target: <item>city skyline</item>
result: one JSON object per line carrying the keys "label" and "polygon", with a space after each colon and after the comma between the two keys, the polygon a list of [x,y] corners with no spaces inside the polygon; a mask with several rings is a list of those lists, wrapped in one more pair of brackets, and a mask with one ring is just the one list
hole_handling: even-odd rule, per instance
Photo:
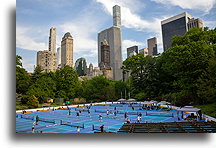
{"label": "city skyline", "polygon": [[127,51],[126,49],[131,46],[137,45],[139,49],[147,47],[147,39],[156,36],[158,40],[158,52],[163,53],[162,42],[161,27],[160,22],[165,19],[186,11],[196,18],[202,19],[204,26],[207,26],[211,28],[215,27],[215,23],[214,19],[215,15],[215,5],[213,8],[214,1],[209,1],[209,3],[196,1],[196,5],[190,2],[186,5],[183,0],[180,6],[173,2],[168,4],[164,4],[166,0],[160,1],[156,0],[148,1],[144,3],[140,0],[119,1],[115,0],[106,1],[102,0],[80,1],[71,1],[65,0],[59,4],[58,0],[54,1],[47,1],[43,2],[38,0],[34,1],[23,1],[17,0],[17,21],[16,50],[18,55],[22,56],[23,60],[23,66],[27,71],[32,72],[35,64],[36,64],[36,51],[48,50],[48,43],[49,29],[54,26],[57,30],[56,35],[57,44],[56,48],[60,47],[61,38],[66,32],[70,32],[74,39],[74,61],[83,56],[87,61],[87,66],[92,62],[94,67],[97,66],[98,61],[97,60],[98,53],[97,52],[97,34],[102,30],[111,26],[112,26],[112,7],[116,4],[121,6],[122,16],[122,57],[125,61]]}

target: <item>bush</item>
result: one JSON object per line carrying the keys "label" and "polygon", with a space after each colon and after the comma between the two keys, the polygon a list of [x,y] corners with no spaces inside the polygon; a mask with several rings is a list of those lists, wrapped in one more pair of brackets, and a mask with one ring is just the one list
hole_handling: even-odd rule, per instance
{"label": "bush", "polygon": [[31,108],[37,108],[39,104],[38,98],[37,98],[33,95],[29,97],[27,103],[26,104]]}

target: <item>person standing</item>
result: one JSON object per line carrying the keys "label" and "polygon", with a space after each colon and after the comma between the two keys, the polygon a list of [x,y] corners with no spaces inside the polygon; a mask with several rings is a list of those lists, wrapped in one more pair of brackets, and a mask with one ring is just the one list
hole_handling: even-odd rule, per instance
{"label": "person standing", "polygon": [[128,117],[126,111],[124,114],[124,118],[126,119]]}
{"label": "person standing", "polygon": [[77,133],[80,133],[80,127],[78,125],[77,129]]}
{"label": "person standing", "polygon": [[36,125],[38,125],[39,118],[37,114],[36,119]]}
{"label": "person standing", "polygon": [[102,125],[101,127],[100,125],[101,133],[105,132],[104,131],[104,125]]}
{"label": "person standing", "polygon": [[99,121],[102,121],[102,115],[99,115]]}

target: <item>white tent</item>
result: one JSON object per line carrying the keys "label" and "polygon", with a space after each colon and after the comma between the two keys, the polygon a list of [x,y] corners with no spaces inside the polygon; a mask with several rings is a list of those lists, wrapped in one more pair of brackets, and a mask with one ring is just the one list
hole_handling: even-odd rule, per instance
{"label": "white tent", "polygon": [[135,102],[137,100],[135,99],[131,99],[133,98],[126,100],[129,102]]}
{"label": "white tent", "polygon": [[153,104],[149,101],[145,101],[141,104],[148,104],[146,105]]}
{"label": "white tent", "polygon": [[178,110],[178,111],[189,112],[196,112],[200,111],[200,109],[192,106],[185,106],[179,109]]}
{"label": "white tent", "polygon": [[122,102],[127,100],[125,99],[120,99],[116,101]]}
{"label": "white tent", "polygon": [[166,101],[162,101],[157,104],[159,105],[170,105],[171,103]]}

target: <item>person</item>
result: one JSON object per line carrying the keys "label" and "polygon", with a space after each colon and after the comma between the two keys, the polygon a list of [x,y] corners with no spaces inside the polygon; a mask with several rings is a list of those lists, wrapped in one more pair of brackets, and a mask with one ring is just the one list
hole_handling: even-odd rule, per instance
{"label": "person", "polygon": [[81,114],[81,110],[79,110],[80,115]]}
{"label": "person", "polygon": [[109,115],[109,111],[107,109],[106,115],[107,113],[107,117]]}
{"label": "person", "polygon": [[127,117],[127,113],[125,111],[124,116],[125,120]]}
{"label": "person", "polygon": [[80,133],[80,127],[78,125],[77,129],[77,133]]}
{"label": "person", "polygon": [[39,118],[37,114],[36,119],[36,125],[38,125]]}
{"label": "person", "polygon": [[99,115],[99,121],[102,121],[102,115]]}
{"label": "person", "polygon": [[32,126],[32,133],[34,133],[35,129],[36,122],[34,122]]}
{"label": "person", "polygon": [[115,105],[114,110],[116,110],[116,106]]}
{"label": "person", "polygon": [[52,110],[54,112],[55,111],[54,106]]}
{"label": "person", "polygon": [[69,108],[68,113],[69,111],[69,115],[71,115],[71,110]]}
{"label": "person", "polygon": [[139,114],[140,118],[142,115],[141,111]]}
{"label": "person", "polygon": [[130,123],[130,119],[128,117],[126,120],[126,123]]}
{"label": "person", "polygon": [[115,110],[114,115],[116,118],[117,113]]}
{"label": "person", "polygon": [[134,110],[134,107],[132,105],[132,110]]}
{"label": "person", "polygon": [[32,133],[34,133],[35,127],[35,125],[32,125]]}
{"label": "person", "polygon": [[102,125],[101,127],[100,125],[101,132],[104,132],[104,125]]}
{"label": "person", "polygon": [[90,117],[90,110],[88,108],[88,114]]}
{"label": "person", "polygon": [[141,119],[141,116],[138,116],[137,118],[137,122],[140,123]]}
{"label": "person", "polygon": [[79,117],[79,112],[78,113],[77,111],[76,116]]}

